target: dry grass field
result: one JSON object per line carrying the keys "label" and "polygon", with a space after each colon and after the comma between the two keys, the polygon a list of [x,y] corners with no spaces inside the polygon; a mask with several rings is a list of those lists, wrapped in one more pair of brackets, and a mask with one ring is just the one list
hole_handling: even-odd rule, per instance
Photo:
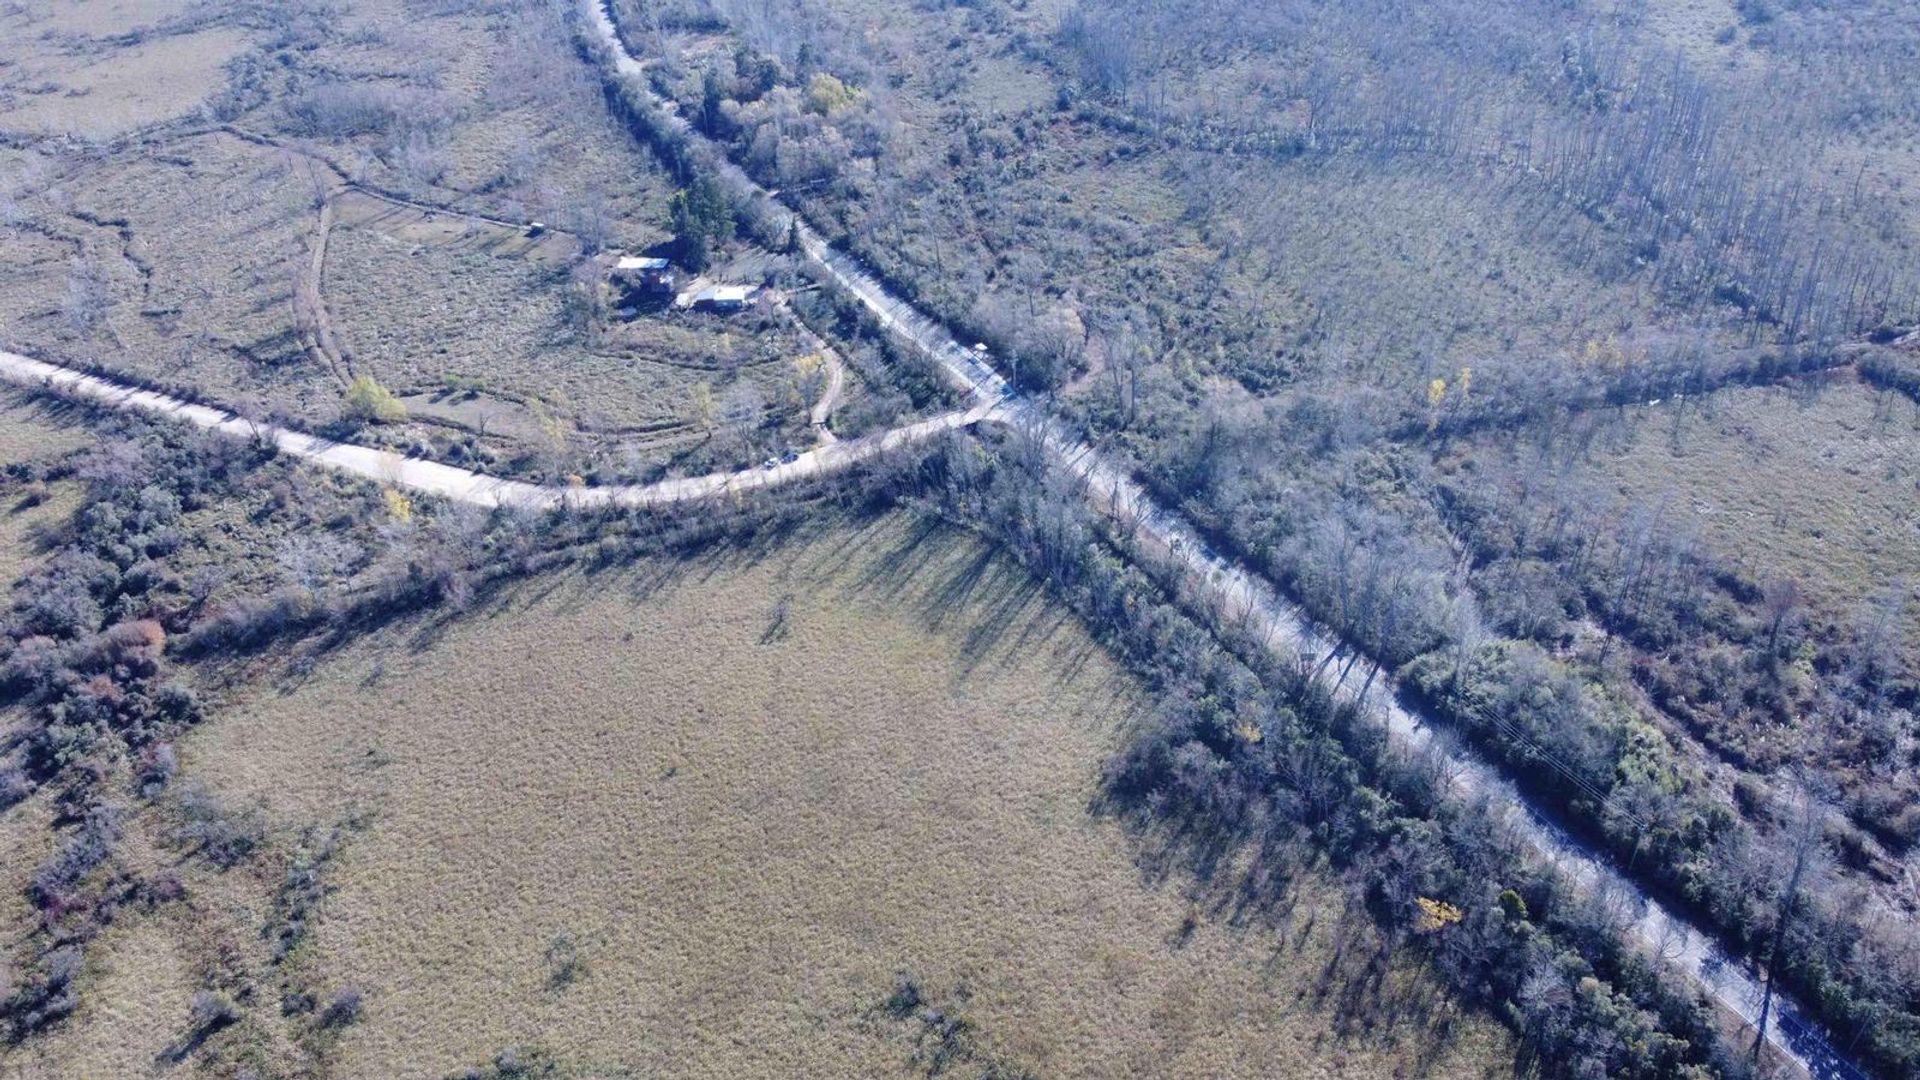
{"label": "dry grass field", "polygon": [[650,432],[690,426],[694,386],[705,382],[715,398],[723,398],[738,380],[752,382],[762,403],[796,414],[800,403],[782,401],[789,360],[806,350],[790,325],[672,314],[642,317],[590,338],[569,308],[576,287],[565,269],[511,250],[495,251],[468,243],[468,233],[429,243],[385,225],[337,226],[329,242],[325,288],[340,341],[356,366],[404,396],[444,389],[450,379],[467,379],[509,402],[537,402],[585,432]]}
{"label": "dry grass field", "polygon": [[1604,430],[1580,468],[1625,504],[1660,508],[1680,533],[1693,534],[1761,580],[1780,575],[1797,576],[1823,617],[1845,623],[1892,588],[1903,590],[1909,647],[1920,650],[1920,518],[1920,410],[1897,395],[1880,393],[1848,376],[1824,383],[1724,391],[1686,409],[1677,420],[1673,405],[1636,408]]}
{"label": "dry grass field", "polygon": [[[972,1025],[948,1076],[1025,1068],[1041,1076],[1483,1076],[1510,1071],[1507,1036],[1487,1021],[1450,1012],[1416,969],[1398,970],[1386,992],[1393,1023],[1348,1031],[1317,991],[1344,921],[1325,880],[1301,880],[1285,927],[1228,929],[1171,880],[1143,884],[1132,837],[1090,813],[1100,765],[1148,699],[1031,580],[967,535],[901,514],[859,526],[814,526],[782,545],[681,563],[531,581],[465,615],[391,626],[231,699],[183,745],[184,772],[234,804],[263,807],[278,837],[360,816],[331,864],[312,937],[282,973],[324,994],[349,984],[365,992],[364,1018],[317,1051],[329,1076],[440,1077],[514,1047],[545,1050],[579,1076],[925,1076],[938,1041],[920,1019],[893,1019],[883,1007],[901,975],[916,980],[929,1003]],[[247,1023],[208,1043],[209,1062],[262,1054],[274,1038]]]}
{"label": "dry grass field", "polygon": [[0,131],[105,139],[192,114],[225,80],[224,65],[247,48],[255,36],[248,29],[205,17],[190,0],[104,0],[82,4],[33,0],[0,9],[0,40],[8,43],[0,55]]}
{"label": "dry grass field", "polygon": [[33,400],[13,387],[0,389],[0,468],[17,464],[41,464],[48,463],[89,444],[90,434],[84,426]]}
{"label": "dry grass field", "polygon": [[[189,1000],[202,986],[198,964],[185,947],[177,918],[149,916],[113,927],[93,950],[100,957],[82,976],[91,983],[86,1003],[67,1026],[41,1041],[0,1056],[0,1076],[10,1080],[50,1080],[57,1077],[139,1077],[165,1075],[165,1061],[185,1025]],[[43,823],[40,839],[48,836]]]}
{"label": "dry grass field", "polygon": [[[84,491],[76,481],[60,481],[46,486],[45,496],[29,493],[27,484],[15,484],[0,478],[0,586],[10,585],[38,563],[45,553],[42,537],[67,519],[80,504]],[[15,465],[47,465],[86,445],[89,440],[83,427],[56,418],[43,407],[10,390],[0,391],[0,471]]]}

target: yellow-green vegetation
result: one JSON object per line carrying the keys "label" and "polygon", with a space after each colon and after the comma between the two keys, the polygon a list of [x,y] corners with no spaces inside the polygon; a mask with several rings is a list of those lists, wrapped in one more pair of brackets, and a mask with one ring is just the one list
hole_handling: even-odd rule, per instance
{"label": "yellow-green vegetation", "polygon": [[348,386],[343,396],[342,405],[343,412],[348,418],[361,423],[397,423],[405,421],[407,417],[405,406],[371,376],[362,375],[355,378]]}
{"label": "yellow-green vegetation", "polygon": [[[924,1074],[939,1041],[926,1019],[886,1005],[907,978],[928,1005],[965,1022],[972,1067],[1024,1068],[1046,1076],[1468,1076],[1504,1074],[1512,1055],[1505,1034],[1484,1019],[1454,1012],[1416,968],[1397,964],[1378,993],[1388,1003],[1371,1028],[1342,1023],[1340,943],[1363,922],[1321,877],[1304,875],[1280,928],[1231,928],[1169,881],[1142,881],[1135,837],[1090,813],[1101,765],[1151,707],[1146,695],[1030,578],[966,534],[905,514],[857,525],[812,526],[776,547],[527,583],[466,614],[389,626],[297,670],[284,684],[240,691],[182,745],[183,777],[208,784],[231,805],[261,805],[278,835],[362,818],[323,870],[327,892],[278,977],[324,998],[347,986],[365,993],[362,1019],[323,1035],[331,1075],[440,1077],[514,1047],[543,1050],[582,1075],[872,1076]],[[231,1060],[272,1051],[271,1002],[209,1044]]]}
{"label": "yellow-green vegetation", "polygon": [[829,115],[856,102],[860,92],[849,87],[840,79],[828,73],[815,73],[808,85],[806,99],[809,108],[823,115]]}

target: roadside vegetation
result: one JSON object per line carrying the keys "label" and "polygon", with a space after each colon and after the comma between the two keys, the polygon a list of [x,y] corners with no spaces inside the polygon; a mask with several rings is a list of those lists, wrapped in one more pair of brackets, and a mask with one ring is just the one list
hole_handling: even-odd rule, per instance
{"label": "roadside vegetation", "polygon": [[886,510],[928,475],[910,461],[823,490],[686,514],[482,515],[312,474],[258,448],[132,418],[104,417],[99,442],[52,467],[89,487],[89,508],[63,529],[50,562],[16,590],[3,664],[17,716],[4,840],[29,852],[7,1007],[11,1063],[57,1071],[187,1064],[199,1073],[444,1075],[549,1062],[559,1076],[618,1067],[928,1076],[963,1063],[1035,1074],[1111,1075],[1142,1070],[1256,1075],[1288,1060],[1302,1073],[1503,1075],[1513,1050],[1490,1017],[1456,1007],[1418,951],[1391,951],[1321,857],[1305,857],[1281,883],[1291,908],[1215,923],[1228,897],[1171,874],[1141,883],[1127,830],[1086,813],[1104,799],[1099,764],[1150,723],[1160,687],[1135,681],[1029,571],[923,509]]}
{"label": "roadside vegetation", "polygon": [[[917,7],[827,0],[795,5],[615,4],[652,83],[700,132],[907,296],[992,348],[999,367],[1058,404],[1213,539],[1274,579],[1331,633],[1320,657],[1402,686],[1510,772],[1517,783],[1812,1004],[1842,1044],[1893,1076],[1920,1066],[1920,977],[1913,933],[1915,686],[1916,582],[1893,553],[1878,572],[1849,570],[1911,537],[1898,434],[1920,291],[1912,197],[1897,175],[1912,149],[1911,96],[1892,73],[1920,44],[1909,21],[1875,12],[1742,5],[1714,29],[1637,8],[1382,11],[1286,4],[1233,13],[1207,4]],[[1864,419],[1804,423],[1789,459],[1740,453],[1744,433],[1702,422],[1751,401],[1853,394],[1855,373],[1881,389],[1865,461],[1824,482],[1825,463],[1848,454]],[[1745,489],[1784,501],[1760,530],[1703,528],[1694,507]],[[1837,41],[1872,30],[1866,65],[1826,66]],[[1622,454],[1630,430],[1671,452]],[[1817,541],[1781,557],[1788,532]]]}
{"label": "roadside vegetation", "polygon": [[[0,14],[18,49],[0,76],[0,344],[266,418],[497,474],[574,487],[738,468],[954,406],[937,368],[810,266],[763,186],[1130,471],[1214,546],[1273,582],[1314,624],[1298,657],[1282,656],[1088,503],[1020,426],[963,435],[778,492],[642,512],[487,512],[302,469],[265,446],[25,395],[0,407],[0,568],[17,580],[0,635],[5,1060],[23,1071],[117,1074],[186,1064],[206,1075],[566,1076],[615,1070],[1016,1076],[1252,1073],[1761,1078],[1783,1067],[1701,990],[1622,938],[1630,912],[1534,856],[1498,798],[1458,798],[1438,756],[1406,753],[1322,677],[1401,697],[1503,773],[1519,796],[1710,933],[1873,1076],[1920,1074],[1920,516],[1920,192],[1913,191],[1920,23],[1873,5],[1467,5],[611,0],[646,86],[618,78],[572,2],[186,5],[157,0],[120,22],[24,5]],[[673,291],[616,288],[610,260],[629,251],[674,259]],[[757,286],[740,312],[681,310],[700,284]],[[833,369],[851,384],[826,421],[810,422]]]}

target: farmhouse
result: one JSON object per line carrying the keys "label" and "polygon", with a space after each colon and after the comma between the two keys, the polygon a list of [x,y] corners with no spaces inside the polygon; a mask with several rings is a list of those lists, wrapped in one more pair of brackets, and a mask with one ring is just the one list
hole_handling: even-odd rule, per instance
{"label": "farmhouse", "polygon": [[714,285],[703,289],[694,295],[691,305],[692,309],[728,313],[742,311],[751,301],[757,290],[751,285]]}
{"label": "farmhouse", "polygon": [[615,261],[609,275],[613,285],[632,291],[653,294],[672,293],[676,284],[671,262],[665,258],[634,256],[619,256]]}

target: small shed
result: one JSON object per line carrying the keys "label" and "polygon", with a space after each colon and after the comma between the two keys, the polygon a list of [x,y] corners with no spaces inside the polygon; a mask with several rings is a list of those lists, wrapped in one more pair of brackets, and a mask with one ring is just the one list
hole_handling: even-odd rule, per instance
{"label": "small shed", "polygon": [[610,275],[611,281],[617,286],[648,293],[671,293],[676,286],[671,262],[665,258],[636,256],[619,256],[614,262]]}
{"label": "small shed", "polygon": [[713,285],[699,291],[693,298],[691,306],[694,310],[702,310],[726,313],[742,311],[751,301],[756,291],[753,285]]}

